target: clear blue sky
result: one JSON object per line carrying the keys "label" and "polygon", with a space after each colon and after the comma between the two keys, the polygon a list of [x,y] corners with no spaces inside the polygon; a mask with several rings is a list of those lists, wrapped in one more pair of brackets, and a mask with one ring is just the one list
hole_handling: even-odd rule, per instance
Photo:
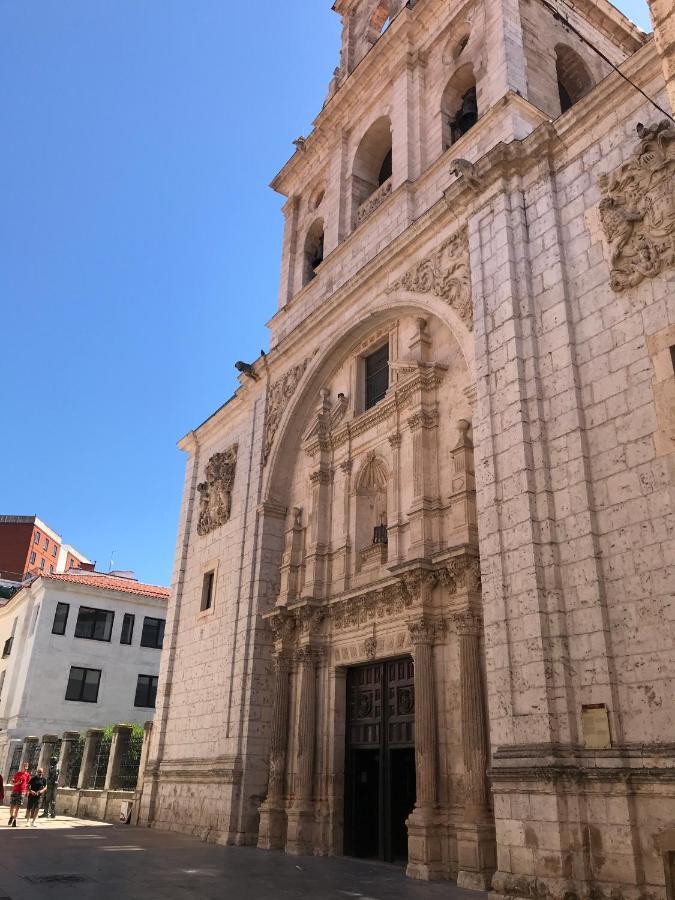
{"label": "clear blue sky", "polygon": [[[275,311],[282,227],[281,200],[266,186],[293,151],[291,140],[309,131],[338,58],[340,24],[328,0],[296,0],[232,3],[225,0],[0,0],[0,294],[3,352],[0,514],[37,514],[106,570],[113,549],[116,567],[134,569],[141,579],[163,584],[170,581],[184,464],[175,442],[219,406],[236,388],[234,361],[254,359],[267,344],[265,322]],[[619,7],[646,30],[649,26],[645,0],[620,0]]]}

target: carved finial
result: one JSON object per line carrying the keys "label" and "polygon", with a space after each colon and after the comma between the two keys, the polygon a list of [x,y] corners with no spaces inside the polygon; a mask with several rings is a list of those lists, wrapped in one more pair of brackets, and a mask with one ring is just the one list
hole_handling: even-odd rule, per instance
{"label": "carved finial", "polygon": [[454,159],[451,164],[450,172],[458,178],[464,177],[469,186],[473,190],[479,190],[481,187],[481,182],[476,173],[476,168],[474,164],[464,159]]}

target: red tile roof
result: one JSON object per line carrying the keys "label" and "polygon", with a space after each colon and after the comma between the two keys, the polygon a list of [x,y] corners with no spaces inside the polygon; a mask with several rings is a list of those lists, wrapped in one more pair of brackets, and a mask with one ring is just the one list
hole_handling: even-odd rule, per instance
{"label": "red tile roof", "polygon": [[101,573],[89,572],[78,573],[71,572],[67,573],[44,575],[40,576],[46,579],[95,587],[107,590],[113,590],[138,595],[168,599],[170,594],[170,589],[165,587],[146,584],[129,579],[112,576]]}

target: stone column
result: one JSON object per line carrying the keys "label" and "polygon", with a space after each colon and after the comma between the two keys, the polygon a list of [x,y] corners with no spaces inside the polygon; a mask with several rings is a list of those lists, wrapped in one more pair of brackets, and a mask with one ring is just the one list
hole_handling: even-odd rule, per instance
{"label": "stone column", "polygon": [[402,438],[400,431],[390,435],[388,439],[392,455],[392,474],[389,503],[390,512],[388,516],[388,565],[392,566],[400,563],[403,559],[403,549],[401,541],[401,487],[400,453]]}
{"label": "stone column", "polygon": [[39,743],[39,738],[35,736],[24,737],[23,748],[20,763],[20,769],[23,767],[24,763],[31,763],[35,750],[35,749]]}
{"label": "stone column", "polygon": [[86,734],[81,767],[77,786],[79,790],[86,790],[89,785],[97,756],[104,733],[104,729],[89,729]]}
{"label": "stone column", "polygon": [[134,803],[132,811],[131,824],[134,826],[138,825],[140,814],[140,809],[145,777],[145,772],[149,755],[153,729],[153,721],[150,720],[144,723],[144,735],[139,765],[137,781],[135,791]]}
{"label": "stone column", "polygon": [[416,806],[408,821],[409,851],[408,876],[424,880],[431,880],[441,876],[441,852],[439,828],[436,820],[438,759],[437,754],[438,737],[437,732],[432,648],[435,635],[434,624],[427,620],[422,619],[408,624],[414,647],[415,679],[415,747],[416,769]]}
{"label": "stone column", "polygon": [[274,687],[272,732],[267,797],[260,810],[260,820],[258,842],[259,849],[280,849],[284,846],[286,817],[284,806],[284,793],[288,736],[289,670],[289,658],[283,654],[277,654],[274,660]]}
{"label": "stone column", "polygon": [[675,6],[671,0],[648,0],[654,31],[656,47],[661,57],[671,109],[675,112]]}
{"label": "stone column", "polygon": [[455,617],[460,649],[461,722],[464,771],[465,808],[462,822],[457,828],[458,854],[458,886],[481,891],[488,889],[496,866],[495,829],[490,819],[486,776],[488,760],[488,749],[480,658],[481,619],[471,612],[462,612]]}
{"label": "stone column", "polygon": [[59,740],[58,736],[49,734],[42,737],[42,743],[41,750],[38,762],[38,767],[41,767],[44,771],[46,773],[49,767],[51,757],[55,755],[55,748]]}
{"label": "stone column", "polygon": [[316,717],[315,713],[316,693],[315,652],[309,645],[296,650],[298,686],[298,721],[295,754],[295,797],[293,805],[288,814],[288,828],[286,852],[299,855],[313,852],[314,846],[314,818],[313,791]]}
{"label": "stone column", "polygon": [[120,773],[122,760],[124,756],[128,751],[132,733],[132,726],[122,724],[114,725],[104,788],[107,791],[119,790],[121,777]]}
{"label": "stone column", "polygon": [[60,753],[58,765],[59,769],[58,787],[68,787],[67,780],[73,752],[74,745],[79,742],[80,736],[78,732],[68,731],[63,733]]}

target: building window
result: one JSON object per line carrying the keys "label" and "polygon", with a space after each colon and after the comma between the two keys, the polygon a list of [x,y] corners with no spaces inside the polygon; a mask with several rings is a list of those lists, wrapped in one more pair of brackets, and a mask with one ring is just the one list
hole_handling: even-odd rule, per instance
{"label": "building window", "polygon": [[99,689],[101,674],[101,670],[91,669],[72,666],[70,671],[65,700],[70,701],[96,703],[98,698]]}
{"label": "building window", "polygon": [[308,231],[305,242],[304,257],[304,263],[303,286],[305,285],[315,277],[317,268],[320,266],[324,258],[324,226],[323,219],[318,219],[313,224]]}
{"label": "building window", "polygon": [[135,620],[135,616],[132,614],[124,614],[120,642],[121,644],[130,645],[132,644],[133,635]]}
{"label": "building window", "polygon": [[54,573],[54,567],[55,566],[51,565],[49,567],[49,573],[52,574]]}
{"label": "building window", "polygon": [[35,544],[39,544],[41,537],[41,533],[38,531],[36,531],[34,537],[34,542]]}
{"label": "building window", "polygon": [[35,551],[32,551],[30,555],[30,564],[34,564],[36,560],[36,555]]}
{"label": "building window", "polygon": [[670,347],[671,361],[673,369],[674,375],[675,373],[675,345]]}
{"label": "building window", "polygon": [[4,659],[10,656],[12,648],[14,636],[13,635],[5,641],[3,648],[2,654],[2,658]]}
{"label": "building window", "polygon": [[369,409],[383,399],[389,386],[389,347],[388,343],[365,358],[365,410]]}
{"label": "building window", "polygon": [[162,649],[164,636],[165,620],[156,618],[146,617],[144,619],[141,640],[141,646],[149,648]]}
{"label": "building window", "polygon": [[85,607],[80,607],[75,632],[75,637],[103,641],[110,641],[114,617],[114,613],[110,611],[101,610]]}
{"label": "building window", "polygon": [[200,611],[206,611],[211,609],[213,605],[215,582],[215,571],[211,571],[204,574],[202,592]]}
{"label": "building window", "polygon": [[52,556],[55,558],[57,555],[57,546],[54,544],[52,548]]}
{"label": "building window", "polygon": [[65,634],[70,605],[66,603],[58,602],[54,618],[52,633],[58,635],[63,635]]}
{"label": "building window", "polygon": [[46,551],[49,547],[49,539],[46,537],[45,536],[44,543],[44,548]]}
{"label": "building window", "polygon": [[147,675],[139,675],[138,678],[134,703],[134,707],[155,708],[158,681],[158,677]]}
{"label": "building window", "polygon": [[45,567],[45,562],[44,558],[41,558],[39,567],[40,571],[44,571]]}

